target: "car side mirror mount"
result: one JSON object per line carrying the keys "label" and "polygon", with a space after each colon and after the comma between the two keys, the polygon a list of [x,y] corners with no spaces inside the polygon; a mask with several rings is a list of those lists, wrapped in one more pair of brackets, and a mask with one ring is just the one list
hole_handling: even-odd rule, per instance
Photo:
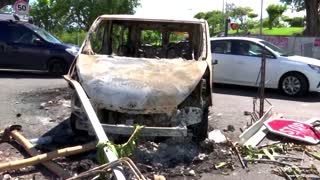
{"label": "car side mirror mount", "polygon": [[39,38],[37,38],[33,40],[33,44],[39,45],[43,44],[43,41]]}

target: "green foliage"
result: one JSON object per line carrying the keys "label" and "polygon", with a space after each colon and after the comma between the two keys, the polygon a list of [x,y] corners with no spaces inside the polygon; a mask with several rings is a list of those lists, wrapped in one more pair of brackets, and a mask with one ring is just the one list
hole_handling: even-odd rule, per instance
{"label": "green foliage", "polygon": [[87,31],[93,22],[99,15],[106,14],[134,14],[134,10],[139,4],[139,0],[37,0],[31,7],[30,14],[34,19],[35,24],[42,27],[51,32],[61,32],[64,30],[68,30],[76,28],[81,29]]}
{"label": "green foliage", "polygon": [[73,31],[69,32],[63,32],[55,34],[55,36],[63,42],[73,44],[75,44],[79,46],[81,45],[86,35],[87,34],[83,31]]}
{"label": "green foliage", "polygon": [[7,5],[1,8],[0,9],[0,13],[13,13],[13,9],[11,5]]}
{"label": "green foliage", "polygon": [[162,37],[161,39],[162,34],[158,31],[150,30],[145,30],[143,31],[142,32],[142,36],[141,34],[143,44],[157,45],[161,45],[161,43]]}
{"label": "green foliage", "polygon": [[267,11],[269,16],[269,20],[268,25],[270,30],[271,30],[276,19],[277,19],[287,10],[287,6],[285,5],[275,4],[271,4],[267,7],[266,11]]}
{"label": "green foliage", "polygon": [[254,148],[251,146],[240,146],[240,151],[241,155],[245,157],[245,159],[249,160],[262,159],[263,157],[267,157],[272,160],[275,160],[274,156],[276,156],[280,154],[286,154],[287,150],[286,151],[286,146],[278,145],[272,145],[265,148],[260,149]]}
{"label": "green foliage", "polygon": [[[237,29],[237,33],[240,29],[247,31],[248,29],[246,24],[245,23],[246,17],[253,11],[250,7],[246,7],[236,6],[234,5],[229,7],[229,11],[228,13],[229,17],[234,18],[232,19],[239,20],[240,22],[240,27],[241,28]],[[252,17],[256,15],[252,13],[251,15]]]}
{"label": "green foliage", "polygon": [[288,5],[289,5],[293,6],[291,7],[298,11],[301,11],[305,9],[305,0],[280,0],[280,2],[282,2]]}
{"label": "green foliage", "polygon": [[109,141],[107,142],[99,142],[97,146],[97,157],[99,164],[103,164],[108,163],[108,161],[104,153],[104,147],[108,147],[113,153],[115,153],[118,158],[130,156],[136,147],[139,136],[141,131],[144,126],[136,125],[133,133],[127,142],[123,144],[115,144]]}
{"label": "green foliage", "polygon": [[235,7],[232,9],[231,10],[229,14],[229,16],[240,21],[242,25],[244,23],[245,17],[246,16],[252,12],[253,10],[249,7],[242,7],[238,6],[240,7]]}
{"label": "green foliage", "polygon": [[[299,27],[286,27],[284,28],[274,28],[271,30],[268,29],[270,28],[263,28],[263,35],[267,35],[290,36],[301,35],[304,29],[305,28]],[[248,31],[252,34],[258,34],[260,33],[260,29],[259,27]],[[231,30],[227,33],[231,34],[235,34],[238,33],[234,30]],[[245,33],[245,32],[240,30],[239,33]]]}
{"label": "green foliage", "polygon": [[250,30],[251,29],[255,29],[253,28],[257,27],[258,22],[256,21],[252,21],[248,20],[246,24],[247,24],[247,28]]}
{"label": "green foliage", "polygon": [[250,13],[249,12],[248,17],[252,19],[258,17],[258,14],[254,13]]}
{"label": "green foliage", "polygon": [[198,19],[203,19],[207,20],[209,26],[210,36],[212,36],[217,33],[221,31],[223,26],[224,20],[224,16],[222,11],[212,10],[214,11],[205,12],[201,12],[195,15],[194,17]]}
{"label": "green foliage", "polygon": [[304,17],[294,17],[290,22],[291,27],[304,27],[304,21],[305,21]]}
{"label": "green foliage", "polygon": [[11,5],[15,3],[14,2],[17,0],[1,0],[0,3],[0,9],[7,5]]}

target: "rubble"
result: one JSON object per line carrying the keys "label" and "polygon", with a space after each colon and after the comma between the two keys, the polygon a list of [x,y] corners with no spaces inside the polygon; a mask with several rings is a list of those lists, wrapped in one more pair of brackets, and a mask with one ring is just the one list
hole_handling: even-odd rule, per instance
{"label": "rubble", "polygon": [[[239,172],[241,169],[241,163],[237,160],[236,151],[231,149],[231,146],[225,143],[219,144],[211,139],[218,138],[211,135],[209,131],[209,138],[199,144],[195,144],[187,138],[174,138],[158,141],[145,141],[143,138],[138,147],[130,158],[132,158],[144,175],[150,179],[180,179],[184,177],[192,179],[201,179],[201,174],[209,172],[224,174],[234,174],[229,171]],[[262,145],[257,144],[253,151],[250,151],[252,158],[243,153],[242,147],[247,147],[240,144],[235,145],[239,150],[243,160],[250,170],[254,171],[255,163],[272,164],[270,170],[265,170],[283,177],[289,177],[293,179],[306,178],[320,178],[315,168],[319,167],[318,153],[319,149],[318,146],[308,146],[299,142],[287,143],[291,140],[286,139],[285,141],[280,137],[275,137],[277,141],[269,141],[265,138]],[[96,155],[94,151],[88,154],[80,155],[74,157],[60,158],[53,160],[65,169],[71,174],[80,174],[93,168],[97,167]],[[51,114],[50,119],[44,119],[44,121],[57,120],[57,123],[62,122],[58,117],[64,115],[56,113],[69,109],[67,104],[70,102],[68,98],[63,99],[61,95],[51,95],[56,97],[44,99],[36,102],[34,108],[37,109],[44,103],[44,107],[41,112]],[[56,137],[50,136],[47,143],[42,144],[40,139],[37,148],[38,150],[44,152],[54,149],[65,147],[71,145],[67,143],[79,142],[80,137],[76,137],[72,133],[60,134]],[[22,177],[29,177],[27,179],[32,179],[33,175],[37,179],[48,179],[53,176],[50,174],[44,178],[40,173],[29,176],[21,175],[22,173],[27,174],[31,174],[40,170],[33,168],[23,168],[16,171],[3,172],[2,177],[6,175],[15,178],[17,177],[17,173]],[[19,160],[13,156],[18,156],[14,148],[10,148],[9,151],[0,150],[0,158],[1,162],[8,161]],[[17,111],[23,113],[23,119],[27,114],[23,111]],[[22,101],[18,106],[25,104],[27,101]],[[252,137],[255,137],[256,133],[260,131],[261,127]],[[61,120],[67,120],[67,118],[61,118]],[[68,128],[61,131],[69,131]],[[221,130],[214,130],[221,133]],[[49,108],[46,112],[44,108]],[[45,114],[40,117],[44,118]],[[65,117],[68,117],[66,112]],[[3,158],[6,155],[7,159]]]}
{"label": "rubble", "polygon": [[212,140],[216,143],[223,143],[227,142],[227,141],[226,137],[222,134],[220,130],[216,129],[208,133],[208,139],[211,140]]}

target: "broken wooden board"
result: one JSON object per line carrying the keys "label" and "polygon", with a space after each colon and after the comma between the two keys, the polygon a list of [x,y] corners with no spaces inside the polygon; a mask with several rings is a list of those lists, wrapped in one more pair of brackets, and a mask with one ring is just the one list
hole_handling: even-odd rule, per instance
{"label": "broken wooden board", "polygon": [[[246,143],[243,144],[245,145],[249,145],[253,147],[257,146],[263,139],[266,135],[267,135],[268,131],[267,127],[263,125],[255,134],[248,139]],[[270,119],[274,119],[278,118],[277,119],[282,117],[284,115],[276,113],[274,114],[265,121],[268,121]]]}
{"label": "broken wooden board", "polygon": [[271,106],[264,114],[260,119],[253,124],[247,129],[239,136],[240,140],[240,144],[246,145],[254,147],[258,145],[261,142],[268,132],[267,128],[264,126],[264,122],[272,118],[280,118],[284,115],[278,113],[274,113],[272,112],[273,106]]}

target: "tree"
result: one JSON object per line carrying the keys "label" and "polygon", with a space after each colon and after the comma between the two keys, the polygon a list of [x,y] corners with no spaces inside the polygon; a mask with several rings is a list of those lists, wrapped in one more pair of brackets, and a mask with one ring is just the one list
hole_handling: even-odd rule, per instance
{"label": "tree", "polygon": [[0,0],[0,9],[7,5],[11,5],[17,0]]}
{"label": "tree", "polygon": [[203,19],[207,20],[209,26],[210,36],[214,36],[216,33],[220,32],[221,28],[224,25],[220,24],[223,22],[224,16],[222,11],[212,10],[214,11],[205,12],[201,12],[197,13],[194,17],[198,19]]}
{"label": "tree", "polygon": [[312,36],[319,36],[320,34],[320,16],[319,18],[320,12],[320,0],[280,0],[280,1],[285,3],[294,7],[296,11],[306,10],[306,28],[304,32],[305,35]]}
{"label": "tree", "polygon": [[304,23],[305,19],[304,17],[293,17],[291,21],[290,22],[291,27],[304,27]]}
{"label": "tree", "polygon": [[33,16],[35,24],[43,27],[48,30],[55,32],[59,32],[59,31],[77,28],[83,29],[86,31],[88,30],[93,22],[99,15],[106,14],[134,14],[134,10],[139,4],[139,0],[37,0],[31,7],[30,14]]}
{"label": "tree", "polygon": [[271,31],[274,21],[275,23],[275,20],[279,18],[287,9],[287,6],[285,5],[275,4],[271,4],[267,7],[266,11],[268,12],[269,18],[269,28]]}
{"label": "tree", "polygon": [[249,18],[253,19],[259,16],[257,15],[259,14],[253,13],[249,13],[248,16]]}
{"label": "tree", "polygon": [[[249,13],[253,11],[250,7],[240,7],[234,6],[234,7],[230,9],[229,16],[235,19],[240,21],[240,27],[243,27],[245,21],[246,15],[247,17]],[[238,33],[238,28],[237,31]]]}

